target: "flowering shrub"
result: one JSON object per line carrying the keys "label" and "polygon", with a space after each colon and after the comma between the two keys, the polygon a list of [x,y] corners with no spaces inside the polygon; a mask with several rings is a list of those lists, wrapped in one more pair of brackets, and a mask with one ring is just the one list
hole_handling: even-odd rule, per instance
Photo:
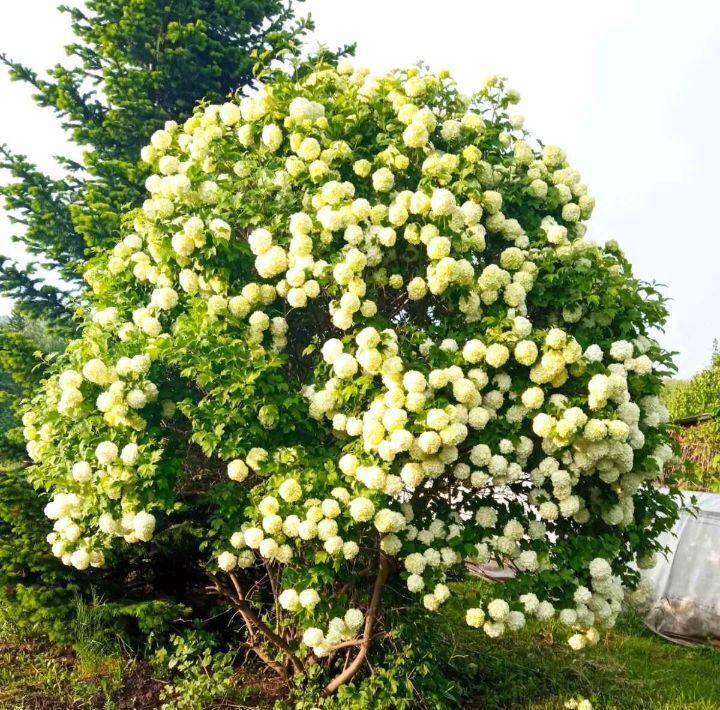
{"label": "flowering shrub", "polygon": [[153,135],[141,158],[153,167],[146,202],[124,220],[125,235],[111,252],[99,255],[85,274],[94,294],[94,312],[24,422],[36,482],[52,494],[45,512],[55,525],[47,539],[57,557],[79,569],[101,565],[118,541],[145,543],[191,506],[194,492],[212,493],[207,509],[193,511],[206,539],[208,572],[216,591],[234,604],[246,626],[247,647],[281,675],[321,664],[333,675],[325,690],[329,695],[361,670],[371,645],[394,632],[381,623],[389,587],[396,605],[421,604],[431,616],[452,594],[448,581],[466,572],[466,563],[503,562],[518,573],[487,605],[469,605],[466,623],[492,638],[522,627],[528,616],[543,620],[558,615],[573,649],[593,643],[618,614],[624,592],[638,588],[637,566],[652,564],[658,534],[674,521],[674,502],[651,485],[672,454],[665,429],[668,414],[657,397],[670,359],[647,333],[666,317],[662,296],[636,279],[616,243],[599,246],[584,236],[594,201],[560,148],[533,144],[510,109],[519,96],[494,77],[471,99],[460,94],[449,77],[412,69],[374,77],[343,62],[269,75],[260,93],[224,104],[203,106],[181,127],[171,121]]}

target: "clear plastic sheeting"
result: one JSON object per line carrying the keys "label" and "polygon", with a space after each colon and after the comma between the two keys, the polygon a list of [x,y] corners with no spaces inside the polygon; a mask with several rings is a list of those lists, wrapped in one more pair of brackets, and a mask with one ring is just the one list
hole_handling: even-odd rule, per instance
{"label": "clear plastic sheeting", "polygon": [[641,572],[651,583],[653,590],[642,609],[646,625],[660,635],[672,641],[683,644],[709,643],[720,646],[720,494],[700,492],[684,492],[680,516],[671,533],[664,534],[659,540],[671,551],[666,557],[659,556],[655,568]]}

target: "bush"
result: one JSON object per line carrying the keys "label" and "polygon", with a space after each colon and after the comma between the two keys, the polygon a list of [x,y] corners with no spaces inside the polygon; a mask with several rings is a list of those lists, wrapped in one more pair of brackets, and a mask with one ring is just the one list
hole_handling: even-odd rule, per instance
{"label": "bush", "polygon": [[38,388],[42,379],[46,362],[65,347],[62,339],[52,334],[45,323],[37,321],[27,321],[22,316],[15,314],[7,318],[0,318],[0,457],[14,457],[21,461],[23,457],[23,436],[19,428],[20,422],[17,412],[22,406],[22,401]]}
{"label": "bush", "polygon": [[665,384],[664,397],[671,415],[675,420],[709,414],[711,418],[705,418],[690,426],[677,426],[673,432],[680,445],[682,464],[680,468],[682,477],[680,486],[693,489],[716,491],[720,490],[720,480],[717,473],[720,468],[720,351],[715,341],[710,366],[700,371],[688,381],[671,381]]}
{"label": "bush", "polygon": [[665,398],[672,417],[676,419],[704,414],[720,415],[720,350],[715,340],[710,366],[700,371],[688,381],[672,382],[666,388]]}
{"label": "bush", "polygon": [[[505,561],[520,573],[491,600],[464,599],[468,623],[494,638],[523,626],[527,616],[543,620],[559,615],[574,649],[596,641],[599,629],[614,624],[625,590],[638,590],[640,568],[653,562],[658,536],[677,516],[673,499],[652,486],[669,457],[667,413],[658,396],[671,359],[648,334],[667,317],[663,299],[654,287],[635,278],[617,243],[598,246],[584,237],[594,201],[559,147],[534,145],[511,110],[518,94],[494,77],[470,100],[460,94],[450,78],[413,69],[375,77],[349,66],[318,63],[265,74],[260,94],[200,109],[181,126],[169,121],[141,154],[153,170],[144,205],[126,216],[122,241],[92,262],[85,275],[94,292],[94,312],[23,420],[35,481],[53,497],[44,511],[55,524],[48,543],[59,560],[78,569],[99,568],[118,554],[118,542],[161,547],[165,532],[185,530],[204,552],[211,590],[235,609],[243,626],[242,648],[281,676],[307,677],[330,696],[364,669],[368,654],[390,654],[405,611],[429,623],[450,594],[447,580],[464,576],[467,562]],[[198,567],[197,549],[188,545],[185,573]]]}
{"label": "bush", "polygon": [[[57,643],[82,648],[90,631],[94,639],[102,635],[105,640],[122,638],[124,643],[139,648],[151,637],[156,644],[165,640],[174,620],[191,612],[190,608],[177,602],[188,582],[177,586],[175,598],[152,598],[159,595],[157,585],[153,585],[153,566],[137,552],[119,557],[117,566],[82,574],[54,557],[47,546],[46,537],[51,530],[51,524],[42,525],[44,501],[28,483],[24,466],[13,462],[0,462],[0,607],[21,633],[31,636],[42,635]],[[133,572],[144,578],[143,586],[138,588]]]}
{"label": "bush", "polygon": [[37,524],[43,520],[43,501],[27,482],[23,464],[5,461],[0,464],[0,605],[24,633],[43,630],[56,640],[67,640],[66,629],[73,610],[73,596],[78,590],[73,578],[79,576],[71,569],[66,568],[48,552],[45,538],[51,526],[45,530]]}
{"label": "bush", "polygon": [[208,707],[212,701],[228,695],[231,691],[232,667],[233,657],[231,653],[220,653],[215,650],[216,638],[201,629],[191,629],[180,635],[173,635],[170,640],[169,647],[159,649],[153,659],[157,667],[174,678],[174,683],[168,685],[161,693],[161,698],[165,701],[162,707],[168,710],[192,710]]}

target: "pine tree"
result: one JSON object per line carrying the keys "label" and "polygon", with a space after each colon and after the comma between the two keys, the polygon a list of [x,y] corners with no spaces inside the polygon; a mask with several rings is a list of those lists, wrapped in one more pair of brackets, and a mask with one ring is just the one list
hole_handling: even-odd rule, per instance
{"label": "pine tree", "polygon": [[[81,290],[84,259],[94,250],[112,244],[118,235],[120,214],[141,200],[148,168],[139,161],[139,150],[149,136],[167,120],[189,116],[199,98],[215,101],[252,82],[254,67],[288,54],[296,54],[303,36],[312,26],[310,19],[296,19],[293,4],[282,0],[88,0],[85,8],[61,6],[60,11],[68,15],[77,41],[66,47],[69,60],[50,69],[45,77],[0,52],[0,59],[8,68],[12,78],[35,87],[34,102],[55,112],[70,141],[83,148],[83,164],[61,157],[62,178],[51,179],[24,157],[0,145],[0,169],[7,169],[12,179],[0,189],[12,221],[22,228],[14,236],[33,257],[30,268],[22,268],[0,256],[0,292],[16,299],[18,313],[34,318],[42,318],[52,327],[68,331],[72,328],[71,314]],[[48,270],[61,278],[68,288],[62,289],[45,283]]]}

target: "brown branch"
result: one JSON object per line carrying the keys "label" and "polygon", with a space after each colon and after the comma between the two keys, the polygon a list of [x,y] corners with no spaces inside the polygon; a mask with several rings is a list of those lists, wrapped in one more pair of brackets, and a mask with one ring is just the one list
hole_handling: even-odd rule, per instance
{"label": "brown branch", "polygon": [[287,679],[287,673],[284,665],[269,657],[260,647],[255,644],[247,642],[237,642],[240,647],[253,652],[269,667],[279,675],[283,679]]}
{"label": "brown branch", "polygon": [[[256,637],[254,628],[251,621],[242,608],[237,608],[244,621],[250,641],[250,646],[256,645]],[[233,603],[233,605],[238,606],[237,599],[235,595],[231,593],[231,591],[227,589],[214,577],[214,589],[216,589],[218,593],[226,598]]]}
{"label": "brown branch", "polygon": [[253,651],[267,666],[277,673],[280,678],[285,679],[287,678],[287,672],[285,666],[272,659],[259,647],[255,645],[249,644],[247,646],[249,650]]}
{"label": "brown branch", "polygon": [[291,659],[286,659],[285,663],[281,664],[274,660],[259,646],[255,632],[254,626],[254,622],[251,617],[247,612],[247,602],[242,607],[238,602],[238,597],[225,588],[216,578],[214,586],[208,589],[214,589],[220,594],[230,600],[234,605],[238,607],[238,612],[242,617],[245,624],[250,641],[241,645],[245,648],[254,653],[269,667],[278,674],[281,678],[286,679],[288,674],[287,669],[287,665]]}
{"label": "brown branch", "polygon": [[390,570],[390,562],[384,554],[380,553],[379,567],[373,590],[372,597],[366,615],[363,635],[358,652],[352,662],[324,688],[323,695],[328,696],[335,692],[340,686],[350,681],[362,667],[367,657],[373,635],[373,630],[380,604],[382,595]]}
{"label": "brown branch", "polygon": [[280,592],[279,587],[279,579],[276,578],[274,574],[271,566],[268,562],[264,560],[264,563],[268,573],[272,593],[274,600],[274,608],[276,621],[275,624],[275,632],[279,634],[281,630],[282,612],[282,608],[279,602],[279,596]]}
{"label": "brown branch", "polygon": [[[330,652],[334,652],[343,648],[353,647],[362,645],[364,642],[364,637],[343,641],[339,643],[332,645],[329,649]],[[378,639],[390,637],[390,634],[386,632],[381,632],[374,635],[372,639],[373,641]]]}
{"label": "brown branch", "polygon": [[237,595],[237,599],[236,603],[244,618],[246,618],[276,646],[286,654],[296,672],[300,673],[304,671],[304,667],[302,662],[292,651],[284,639],[273,631],[270,627],[261,620],[246,600],[236,576],[231,572],[229,576],[233,584]]}

